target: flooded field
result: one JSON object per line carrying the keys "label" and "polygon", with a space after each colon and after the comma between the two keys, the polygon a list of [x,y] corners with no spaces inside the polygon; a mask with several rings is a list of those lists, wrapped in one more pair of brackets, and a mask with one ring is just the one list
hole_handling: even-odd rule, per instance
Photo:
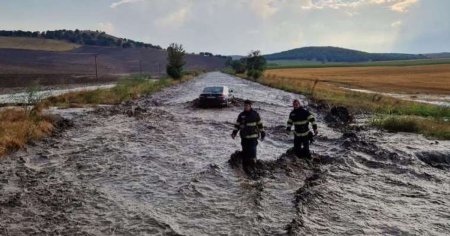
{"label": "flooded field", "polygon": [[44,99],[52,96],[56,96],[71,92],[84,91],[89,91],[99,89],[107,88],[111,88],[115,86],[115,84],[104,84],[102,85],[80,86],[68,88],[62,88],[50,89],[22,92],[0,94],[0,105],[5,104],[24,104],[28,103],[31,95],[31,99],[38,100]]}
{"label": "flooded field", "polygon": [[410,94],[390,93],[376,92],[376,91],[361,89],[356,89],[341,87],[344,89],[350,90],[351,91],[364,93],[373,94],[377,94],[397,98],[402,100],[411,101],[436,105],[448,107],[450,107],[450,96],[444,95],[438,95],[416,94]]}
{"label": "flooded field", "polygon": [[[327,111],[310,108],[318,116],[319,136],[311,148],[318,161],[308,163],[283,154],[293,145],[292,138],[284,133],[284,126],[291,108],[291,99],[303,97],[216,72],[202,75],[198,78],[144,98],[117,106],[101,107],[95,110],[58,110],[54,111],[74,123],[72,127],[40,142],[30,144],[27,149],[2,158],[0,162],[0,234],[5,235],[274,235],[353,235],[357,234],[430,235],[450,235],[450,142],[429,140],[414,134],[393,134],[371,129],[359,124],[350,129],[331,128],[324,120]],[[267,130],[267,139],[258,145],[258,158],[262,160],[260,168],[263,173],[257,178],[249,178],[242,170],[230,167],[228,160],[235,151],[240,149],[240,142],[230,137],[236,117],[242,109],[239,105],[221,109],[200,109],[193,107],[192,101],[197,98],[204,86],[226,85],[233,89],[236,97],[255,101],[254,108],[260,113]]]}

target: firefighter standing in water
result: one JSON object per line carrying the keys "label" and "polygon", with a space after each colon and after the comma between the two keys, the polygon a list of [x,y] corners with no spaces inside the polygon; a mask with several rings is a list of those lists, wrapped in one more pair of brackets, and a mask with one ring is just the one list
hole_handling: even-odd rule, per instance
{"label": "firefighter standing in water", "polygon": [[287,132],[291,134],[291,126],[294,125],[294,150],[297,157],[311,158],[311,154],[309,148],[310,140],[312,140],[312,134],[309,128],[309,123],[311,123],[314,132],[314,136],[318,134],[317,125],[314,116],[307,110],[302,107],[299,100],[295,99],[293,103],[294,110],[290,112],[289,118],[287,124]]}
{"label": "firefighter standing in water", "polygon": [[231,136],[234,140],[237,135],[238,131],[240,131],[241,142],[243,158],[243,168],[247,173],[253,167],[256,162],[257,148],[258,140],[259,136],[262,142],[265,137],[264,127],[259,114],[254,110],[252,108],[252,102],[248,100],[244,100],[244,111],[240,113],[234,126],[234,129]]}

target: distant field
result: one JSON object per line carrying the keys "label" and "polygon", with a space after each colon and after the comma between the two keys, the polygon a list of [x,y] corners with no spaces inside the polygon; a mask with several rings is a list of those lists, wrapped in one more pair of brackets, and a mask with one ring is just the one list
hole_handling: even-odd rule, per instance
{"label": "distant field", "polygon": [[313,81],[318,80],[320,82],[336,86],[371,90],[381,92],[407,93],[412,94],[418,93],[425,94],[435,94],[450,95],[450,64],[436,64],[438,65],[406,66],[352,67],[311,68],[270,69],[265,72],[265,77],[284,78],[294,79],[296,82],[303,81]]}
{"label": "distant field", "polygon": [[70,43],[63,41],[57,40],[43,39],[37,38],[15,37],[4,37],[0,36],[0,48],[19,49],[35,50],[52,51],[69,51],[74,49],[80,47],[80,45]]}
{"label": "distant field", "polygon": [[441,59],[437,58],[435,59],[406,60],[388,61],[369,62],[359,63],[338,63],[334,62],[322,63],[318,61],[289,60],[272,60],[268,61],[268,69],[289,68],[313,68],[336,67],[367,67],[400,66],[406,66],[427,65],[450,64],[450,58],[443,58]]}

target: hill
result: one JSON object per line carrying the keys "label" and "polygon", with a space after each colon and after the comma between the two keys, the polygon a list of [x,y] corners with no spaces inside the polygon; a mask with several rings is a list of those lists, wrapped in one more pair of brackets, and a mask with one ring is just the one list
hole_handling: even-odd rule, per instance
{"label": "hill", "polygon": [[45,31],[41,32],[37,31],[33,32],[29,31],[12,31],[0,30],[0,36],[7,37],[14,37],[37,38],[44,39],[61,40],[72,43],[81,45],[94,46],[123,47],[121,48],[146,48],[163,49],[159,46],[150,44],[136,41],[124,38],[119,38],[105,33],[105,32],[85,30],[80,30],[61,30]]}
{"label": "hill", "polygon": [[427,59],[427,57],[423,55],[394,53],[369,53],[361,51],[335,47],[304,47],[267,55],[264,56],[268,60],[294,60],[317,61],[324,63],[329,62],[357,62],[380,61],[402,60],[423,59]]}
{"label": "hill", "polygon": [[[167,61],[167,51],[153,48],[130,48],[87,46],[82,46],[73,50],[62,52],[35,50],[11,49],[0,49],[0,87],[17,87],[26,86],[36,81],[43,85],[49,85],[73,83],[86,83],[115,80],[120,77],[127,74],[137,74],[141,73],[156,76],[164,75]],[[225,64],[226,58],[218,57],[207,57],[199,55],[187,54],[185,58],[186,63],[185,70],[219,70],[223,68]],[[100,81],[95,81],[96,75],[95,55],[96,55],[98,76]]]}
{"label": "hill", "polygon": [[55,51],[69,51],[80,47],[80,45],[59,40],[44,39],[40,38],[16,37],[8,37],[0,36],[0,48],[20,49],[31,50]]}
{"label": "hill", "polygon": [[444,52],[442,53],[435,53],[425,54],[425,56],[426,56],[433,59],[446,59],[450,58],[450,52]]}

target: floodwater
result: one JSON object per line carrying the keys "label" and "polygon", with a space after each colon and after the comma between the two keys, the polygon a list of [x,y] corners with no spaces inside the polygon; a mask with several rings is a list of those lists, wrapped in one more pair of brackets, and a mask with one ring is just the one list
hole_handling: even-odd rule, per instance
{"label": "floodwater", "polygon": [[40,90],[28,92],[21,92],[4,94],[0,94],[0,104],[26,104],[31,102],[34,100],[39,100],[53,96],[56,96],[71,92],[84,91],[89,91],[98,89],[111,88],[115,86],[115,84],[105,84],[103,85],[99,85],[83,86],[71,88],[63,89],[58,89]]}
{"label": "floodwater", "polygon": [[[214,72],[139,100],[112,107],[102,107],[94,111],[64,110],[60,114],[74,122],[72,127],[50,138],[29,145],[25,151],[19,151],[0,160],[0,234],[7,235],[257,235],[351,235],[359,234],[400,235],[450,235],[450,142],[429,140],[414,134],[391,134],[357,125],[351,129],[329,128],[323,118],[326,114],[321,110],[311,109],[317,114],[320,134],[312,148],[315,157],[321,160],[310,163],[283,155],[292,144],[292,139],[283,132],[292,99],[303,97],[219,73]],[[258,158],[263,161],[264,174],[252,179],[239,168],[232,168],[228,163],[231,154],[240,148],[239,140],[233,140],[230,136],[234,122],[242,107],[237,106],[221,109],[197,109],[191,105],[204,86],[227,85],[234,90],[236,97],[255,101],[254,107],[259,111],[267,128],[267,138],[258,145]]]}
{"label": "floodwater", "polygon": [[347,88],[343,87],[343,88],[351,91],[364,93],[373,94],[378,94],[391,97],[397,98],[402,100],[411,101],[436,105],[447,107],[450,107],[450,96],[448,95],[442,95],[420,94],[406,94],[394,93],[378,92],[370,90],[362,89],[357,89]]}

